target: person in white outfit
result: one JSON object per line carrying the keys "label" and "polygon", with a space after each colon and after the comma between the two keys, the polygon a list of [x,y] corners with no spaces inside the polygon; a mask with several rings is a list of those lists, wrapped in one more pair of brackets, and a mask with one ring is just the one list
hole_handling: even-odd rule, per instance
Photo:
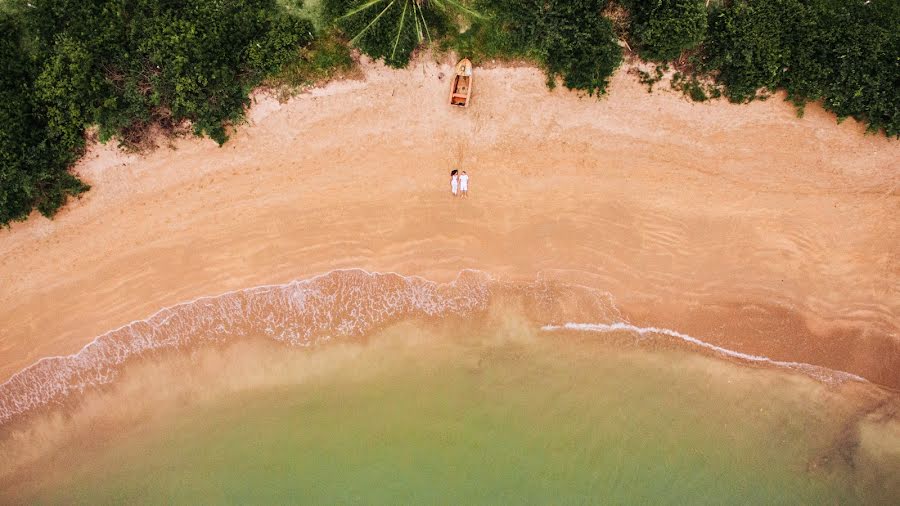
{"label": "person in white outfit", "polygon": [[459,177],[459,186],[460,192],[462,197],[468,197],[468,183],[469,177],[464,170]]}
{"label": "person in white outfit", "polygon": [[455,198],[458,194],[458,190],[459,180],[458,171],[454,169],[451,173],[451,193]]}

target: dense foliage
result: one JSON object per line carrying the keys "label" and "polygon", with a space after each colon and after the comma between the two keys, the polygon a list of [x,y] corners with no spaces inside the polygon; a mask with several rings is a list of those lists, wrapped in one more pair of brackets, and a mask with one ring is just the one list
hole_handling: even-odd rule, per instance
{"label": "dense foliage", "polygon": [[40,1],[8,3],[2,19],[2,103],[0,107],[0,183],[0,224],[26,217],[33,207],[50,216],[70,196],[86,188],[65,170],[83,151],[85,126],[98,125],[102,139],[118,136],[125,144],[139,141],[151,124],[171,129],[189,120],[198,135],[208,135],[220,143],[225,141],[227,124],[241,117],[249,89],[288,60],[313,37],[310,22],[285,14],[273,0],[71,0]]}
{"label": "dense foliage", "polygon": [[488,19],[478,20],[465,32],[458,37],[455,48],[484,59],[498,56],[529,57],[541,63],[547,71],[549,85],[553,86],[559,77],[568,88],[601,94],[605,92],[609,79],[622,60],[622,51],[617,42],[610,21],[600,14],[605,2],[597,0],[485,0],[476,5],[479,11],[485,13]]}
{"label": "dense foliage", "polygon": [[68,167],[79,156],[83,146],[82,137],[68,135],[53,123],[53,119],[34,92],[34,82],[41,68],[24,48],[21,27],[9,13],[0,12],[0,61],[2,65],[0,75],[0,225],[24,218],[36,207],[45,215],[52,215],[65,201],[68,195],[76,195],[89,188],[67,171]]}
{"label": "dense foliage", "polygon": [[286,98],[308,86],[346,75],[353,70],[355,62],[346,41],[337,33],[333,30],[328,30],[317,35],[316,39],[309,45],[300,49],[298,54],[283,65],[280,70],[272,74],[264,81],[263,85],[271,89],[277,89],[283,92],[281,97]]}
{"label": "dense foliage", "polygon": [[754,99],[759,89],[784,88],[798,107],[811,100],[822,100],[825,107],[833,111],[840,117],[853,117],[866,122],[872,130],[883,129],[890,136],[900,135],[900,2],[893,0],[738,0],[713,13],[709,29],[706,69],[716,73],[729,99],[738,102]]}
{"label": "dense foliage", "polygon": [[684,51],[695,47],[704,39],[707,29],[707,14],[704,0],[629,0],[629,4],[632,22],[631,31],[637,49],[642,57],[652,60],[666,61],[675,59]]}
{"label": "dense foliage", "polygon": [[[443,36],[444,47],[451,47],[477,60],[492,57],[527,57],[539,61],[547,69],[548,81],[553,86],[559,77],[567,87],[586,91],[591,94],[604,92],[609,78],[621,61],[621,50],[615,40],[610,22],[600,14],[604,4],[603,0],[484,0],[479,2],[464,0],[324,0],[324,15],[340,27],[353,44],[374,58],[382,58],[391,66],[406,66],[412,51],[422,43]],[[460,23],[471,23],[460,33]]]}
{"label": "dense foliage", "polygon": [[335,24],[350,38],[350,42],[375,59],[383,58],[386,64],[396,67],[405,67],[408,63],[413,50],[426,41],[431,41],[447,32],[447,28],[453,24],[453,16],[458,15],[467,15],[478,16],[476,12],[455,0],[323,0],[323,13],[326,19]]}

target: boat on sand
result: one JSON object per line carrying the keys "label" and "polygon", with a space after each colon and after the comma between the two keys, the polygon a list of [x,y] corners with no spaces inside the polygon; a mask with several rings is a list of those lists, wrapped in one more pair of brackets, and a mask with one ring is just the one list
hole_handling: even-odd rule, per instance
{"label": "boat on sand", "polygon": [[455,74],[452,80],[450,96],[450,104],[455,106],[464,107],[468,107],[470,100],[472,85],[472,64],[469,59],[465,58],[458,62],[455,68]]}

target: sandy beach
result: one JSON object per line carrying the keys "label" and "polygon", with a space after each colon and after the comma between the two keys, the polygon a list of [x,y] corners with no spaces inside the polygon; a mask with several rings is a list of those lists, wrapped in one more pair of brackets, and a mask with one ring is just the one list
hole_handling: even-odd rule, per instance
{"label": "sandy beach", "polygon": [[[258,285],[283,283],[346,267],[414,275],[437,281],[453,280],[462,269],[476,269],[506,280],[550,279],[583,284],[609,293],[626,319],[634,325],[670,328],[739,352],[812,364],[855,374],[882,385],[900,387],[900,143],[880,135],[864,135],[864,127],[851,119],[837,125],[832,115],[811,104],[801,120],[781,97],[745,105],[691,102],[663,87],[651,94],[623,69],[614,78],[608,96],[598,100],[561,89],[548,90],[542,72],[530,67],[476,69],[473,103],[466,111],[445,105],[451,66],[421,61],[402,71],[364,62],[362,80],[335,82],[283,102],[259,92],[246,120],[223,147],[204,139],[176,139],[144,154],[124,154],[113,145],[94,145],[75,170],[94,188],[50,221],[37,215],[0,233],[0,383],[42,357],[71,354],[102,333],[180,302]],[[464,200],[449,196],[448,172],[457,167],[471,174],[471,198]]]}

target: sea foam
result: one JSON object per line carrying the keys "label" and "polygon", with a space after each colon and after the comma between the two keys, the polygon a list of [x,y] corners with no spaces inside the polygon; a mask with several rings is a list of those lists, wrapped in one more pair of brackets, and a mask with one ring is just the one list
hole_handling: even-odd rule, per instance
{"label": "sea foam", "polygon": [[603,332],[623,331],[641,335],[668,336],[730,358],[797,370],[827,382],[850,379],[866,381],[858,376],[803,363],[780,361],[727,349],[670,329],[636,326],[627,322],[617,308],[611,294],[590,287],[541,279],[531,282],[502,282],[481,271],[463,270],[452,283],[438,283],[419,277],[352,269],[334,271],[308,279],[277,285],[267,285],[199,298],[162,309],[146,319],[137,320],[96,337],[75,354],[46,357],[17,373],[0,385],[0,425],[47,405],[60,404],[71,395],[113,382],[128,361],[168,350],[177,350],[210,343],[222,343],[245,338],[263,338],[293,346],[310,347],[337,338],[361,337],[391,323],[416,318],[463,317],[486,311],[498,294],[512,295],[522,303],[529,318],[537,322],[567,321],[585,316],[610,323],[569,323],[542,327],[545,331],[568,330]]}
{"label": "sea foam", "polygon": [[720,355],[743,361],[757,363],[763,363],[767,365],[801,371],[822,381],[831,383],[836,380],[841,381],[849,380],[867,382],[866,379],[854,374],[799,362],[774,360],[768,357],[744,353],[719,346],[671,329],[654,327],[640,327],[624,322],[602,323],[583,323],[569,322],[562,325],[544,325],[541,330],[548,331],[569,330],[604,333],[621,331],[633,333],[641,336],[654,335],[668,336],[714,352]]}
{"label": "sea foam", "polygon": [[98,336],[74,354],[44,358],[12,376],[0,386],[0,425],[14,417],[52,403],[59,403],[71,394],[111,382],[117,377],[125,361],[156,352],[250,337],[264,337],[291,345],[307,347],[338,337],[362,336],[381,326],[410,318],[464,315],[487,308],[491,286],[489,276],[476,271],[463,271],[452,283],[440,284],[419,277],[385,273],[372,273],[361,270],[340,270],[309,279],[280,285],[267,285],[197,299],[162,309],[146,319],[138,320]]}

